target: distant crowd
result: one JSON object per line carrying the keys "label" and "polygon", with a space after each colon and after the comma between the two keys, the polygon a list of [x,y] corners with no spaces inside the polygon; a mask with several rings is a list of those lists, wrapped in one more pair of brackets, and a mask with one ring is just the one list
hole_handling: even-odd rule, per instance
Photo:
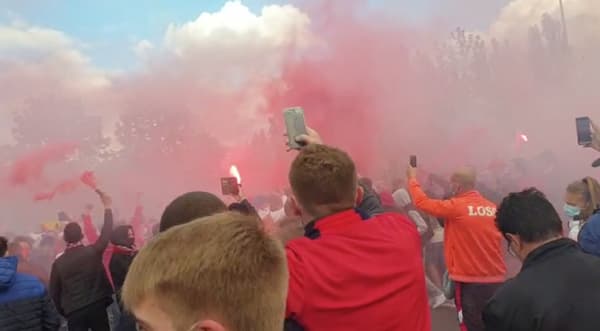
{"label": "distant crowd", "polygon": [[[104,212],[103,223],[98,232],[92,219],[92,206],[87,206],[78,222],[61,212],[59,223],[46,225],[42,234],[0,237],[0,331],[46,330],[92,331],[267,331],[296,330],[319,331],[387,330],[431,331],[431,313],[442,306],[457,311],[455,327],[463,331],[600,331],[600,183],[592,176],[576,180],[565,188],[561,213],[569,220],[565,223],[547,196],[536,187],[510,193],[482,184],[475,169],[467,167],[457,169],[448,179],[433,175],[422,177],[418,167],[408,164],[402,177],[384,188],[367,178],[358,176],[354,160],[342,150],[325,144],[317,132],[309,128],[307,133],[296,138],[302,145],[289,170],[289,189],[284,196],[271,194],[260,199],[246,199],[241,191],[229,205],[213,193],[197,191],[182,194],[166,206],[159,222],[146,221],[139,201],[131,219],[115,223],[110,194],[96,190]],[[523,263],[515,277],[507,280],[507,263],[511,258]],[[593,148],[600,152],[600,130],[593,125]]]}

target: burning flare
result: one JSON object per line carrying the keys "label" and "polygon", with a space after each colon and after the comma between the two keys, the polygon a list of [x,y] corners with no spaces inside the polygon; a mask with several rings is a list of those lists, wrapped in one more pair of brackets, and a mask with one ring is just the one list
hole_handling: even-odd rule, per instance
{"label": "burning flare", "polygon": [[237,180],[238,185],[241,185],[242,182],[240,172],[239,174],[238,168],[234,165],[232,165],[229,172],[231,176],[236,178]]}
{"label": "burning flare", "polygon": [[520,134],[520,139],[524,142],[528,142],[528,136],[524,134]]}

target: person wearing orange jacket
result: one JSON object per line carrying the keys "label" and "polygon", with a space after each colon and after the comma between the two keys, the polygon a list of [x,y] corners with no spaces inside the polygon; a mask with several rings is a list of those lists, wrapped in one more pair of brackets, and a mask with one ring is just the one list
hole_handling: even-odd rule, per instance
{"label": "person wearing orange jacket", "polygon": [[424,192],[417,180],[417,169],[409,166],[407,173],[409,190],[416,208],[435,217],[444,219],[445,234],[444,239],[444,254],[450,279],[455,283],[455,301],[458,313],[461,331],[484,331],[482,312],[486,303],[505,280],[506,269],[502,247],[502,237],[495,224],[496,207],[494,203],[486,199],[475,189],[476,175],[474,170],[466,168],[456,171],[450,179],[453,197],[448,200],[440,200],[430,199]]}

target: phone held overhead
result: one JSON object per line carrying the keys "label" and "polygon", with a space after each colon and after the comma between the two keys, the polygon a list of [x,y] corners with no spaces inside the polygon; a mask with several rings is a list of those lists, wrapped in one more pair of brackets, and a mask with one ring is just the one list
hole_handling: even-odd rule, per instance
{"label": "phone held overhead", "polygon": [[284,119],[286,127],[288,139],[288,145],[290,149],[301,149],[304,145],[296,140],[298,136],[307,134],[307,130],[305,122],[304,111],[301,107],[294,107],[288,108],[283,110]]}
{"label": "phone held overhead", "polygon": [[239,194],[240,192],[240,185],[238,182],[237,178],[233,177],[223,177],[225,178],[221,178],[221,184],[222,194],[226,196],[235,196]]}
{"label": "phone held overhead", "polygon": [[589,117],[577,117],[576,120],[577,137],[578,141],[578,145],[585,147],[591,147],[593,139],[591,121]]}
{"label": "phone held overhead", "polygon": [[417,166],[417,156],[415,155],[411,155],[409,161],[410,166],[414,168],[418,167]]}

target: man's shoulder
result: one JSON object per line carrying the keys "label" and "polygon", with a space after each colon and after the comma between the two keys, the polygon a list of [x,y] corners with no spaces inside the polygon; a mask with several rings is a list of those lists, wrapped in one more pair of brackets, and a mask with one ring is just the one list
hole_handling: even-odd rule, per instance
{"label": "man's shoulder", "polygon": [[504,284],[495,292],[494,298],[502,299],[509,298],[526,294],[523,290],[527,288],[527,280],[523,279],[522,275],[515,276],[517,277],[506,280]]}
{"label": "man's shoulder", "polygon": [[6,291],[0,293],[0,303],[5,303],[22,300],[31,299],[41,297],[46,294],[46,289],[43,283],[37,278],[31,275],[20,273],[15,274],[15,281],[13,285]]}
{"label": "man's shoulder", "polygon": [[369,219],[367,222],[372,221],[384,223],[397,224],[405,224],[414,225],[414,223],[410,220],[408,216],[397,212],[386,212],[372,217],[370,221]]}
{"label": "man's shoulder", "polygon": [[484,196],[478,191],[472,191],[472,192],[459,196],[451,198],[450,200],[458,204],[476,204],[482,206],[491,206],[496,207],[496,203],[495,203]]}
{"label": "man's shoulder", "polygon": [[586,223],[584,227],[589,227],[589,229],[594,229],[592,230],[596,231],[600,230],[600,213],[595,213],[597,214],[592,215]]}
{"label": "man's shoulder", "polygon": [[406,215],[395,212],[388,212],[379,215],[373,216],[372,219],[366,222],[384,227],[387,232],[390,236],[399,235],[406,239],[406,235],[412,235],[416,238],[420,238],[417,228],[414,222]]}
{"label": "man's shoulder", "polygon": [[303,251],[304,250],[310,245],[314,242],[308,238],[304,236],[290,240],[285,246],[286,252],[290,253],[294,253],[296,254]]}

